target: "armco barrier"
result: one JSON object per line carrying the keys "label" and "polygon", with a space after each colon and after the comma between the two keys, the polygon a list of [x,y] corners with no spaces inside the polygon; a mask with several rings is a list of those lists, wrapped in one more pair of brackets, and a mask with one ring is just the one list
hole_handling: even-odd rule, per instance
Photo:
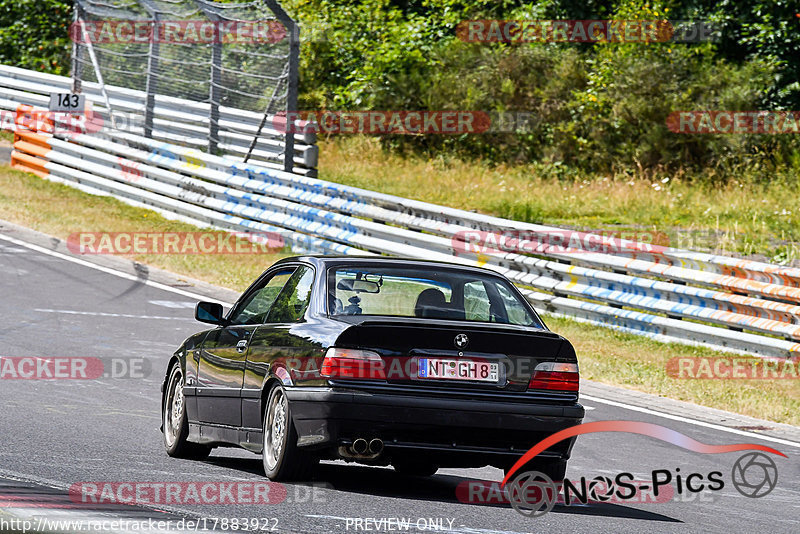
{"label": "armco barrier", "polygon": [[[94,134],[69,133],[57,128],[55,134],[18,131],[13,158],[15,166],[96,194],[109,194],[135,205],[151,207],[171,217],[225,229],[280,232],[296,250],[346,254],[380,253],[484,265],[511,278],[538,309],[667,341],[676,341],[776,357],[794,356],[800,354],[800,273],[797,269],[595,236],[611,245],[612,254],[565,248],[540,247],[535,253],[514,251],[485,254],[457,242],[468,232],[524,232],[544,238],[564,233],[564,229],[526,224],[345,186],[254,164],[245,164],[125,131],[109,130]],[[3,94],[5,68],[0,67],[0,107],[11,109],[32,99],[12,100],[13,95]],[[46,86],[36,86],[39,96],[51,90]]]}
{"label": "armco barrier", "polygon": [[[153,138],[200,148],[207,146],[209,104],[160,95],[155,96]],[[41,73],[9,66],[0,65],[0,94],[12,104],[11,110],[19,104],[27,104],[39,107],[47,107],[50,93],[71,91],[71,78]],[[258,129],[262,116],[254,112],[221,106],[219,110],[219,149],[234,156],[243,157],[247,152],[252,139]],[[110,102],[115,114],[115,118],[125,130],[143,135],[146,92],[111,86],[106,86]],[[282,158],[285,134],[268,124],[263,128],[250,160],[268,168],[283,169]],[[315,177],[318,157],[316,135],[312,132],[294,135],[294,172]],[[109,125],[111,120],[98,84],[90,82],[82,82],[82,92],[93,105],[93,110]]]}

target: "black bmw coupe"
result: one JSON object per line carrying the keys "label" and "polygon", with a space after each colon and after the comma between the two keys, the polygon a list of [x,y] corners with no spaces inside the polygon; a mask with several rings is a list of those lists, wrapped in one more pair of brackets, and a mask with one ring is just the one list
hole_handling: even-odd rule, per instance
{"label": "black bmw coupe", "polygon": [[[581,422],[585,411],[578,401],[578,366],[575,351],[567,340],[549,330],[530,305],[505,277],[488,270],[437,262],[374,257],[302,256],[281,260],[262,273],[225,316],[221,304],[201,302],[196,306],[196,319],[216,326],[188,338],[169,361],[163,387],[162,407],[164,443],[169,456],[203,458],[215,447],[242,447],[262,456],[266,476],[273,480],[306,478],[320,459],[340,459],[372,465],[391,465],[407,474],[431,475],[440,467],[479,467],[489,465],[508,470],[528,448],[547,436]],[[563,479],[574,438],[559,443],[538,456],[534,468],[556,480]]]}

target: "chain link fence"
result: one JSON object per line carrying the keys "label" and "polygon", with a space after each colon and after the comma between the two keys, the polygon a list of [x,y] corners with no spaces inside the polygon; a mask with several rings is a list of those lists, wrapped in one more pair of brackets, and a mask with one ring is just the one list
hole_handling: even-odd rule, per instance
{"label": "chain link fence", "polygon": [[[275,0],[256,0],[236,3],[207,0],[76,0],[75,19],[70,31],[73,42],[73,85],[78,92],[83,82],[95,82],[101,86],[110,114],[114,111],[104,86],[116,86],[145,92],[143,135],[196,146],[216,155],[235,154],[245,160],[259,152],[258,139],[281,135],[284,150],[282,155],[286,170],[292,171],[294,137],[283,132],[276,132],[270,116],[296,110],[299,51],[299,28]],[[171,129],[169,117],[159,118],[156,108],[161,101],[174,105],[184,100],[195,111],[202,108],[208,115],[188,131]],[[276,144],[267,145],[274,153]]]}

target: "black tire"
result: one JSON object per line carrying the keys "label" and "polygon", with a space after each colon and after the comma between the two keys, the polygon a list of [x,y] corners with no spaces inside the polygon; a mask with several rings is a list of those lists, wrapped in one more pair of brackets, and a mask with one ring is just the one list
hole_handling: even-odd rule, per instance
{"label": "black tire", "polygon": [[266,476],[272,481],[302,480],[310,478],[320,459],[301,449],[297,446],[297,433],[292,422],[290,403],[282,386],[276,385],[270,392],[268,399],[264,407],[263,428],[263,439],[262,462]]}
{"label": "black tire", "polygon": [[[550,460],[533,460],[529,462],[515,472],[514,477],[528,471],[537,471],[546,475],[555,482],[559,482],[564,480],[566,474],[567,464],[567,460]],[[504,469],[504,475],[508,474],[512,466],[509,466]]]}
{"label": "black tire", "polygon": [[170,371],[165,390],[162,413],[162,430],[165,448],[168,455],[172,457],[190,459],[204,459],[210,454],[212,447],[187,441],[189,427],[185,409],[185,403],[182,390],[184,381],[180,366],[177,362]]}
{"label": "black tire", "polygon": [[403,461],[397,461],[392,463],[392,466],[396,472],[403,475],[423,477],[433,476],[438,470],[439,466],[430,462],[420,461],[411,461],[405,460]]}

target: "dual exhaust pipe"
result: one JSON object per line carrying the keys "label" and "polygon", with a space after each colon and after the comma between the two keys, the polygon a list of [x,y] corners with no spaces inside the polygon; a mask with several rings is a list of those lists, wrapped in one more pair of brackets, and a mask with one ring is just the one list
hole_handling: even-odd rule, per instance
{"label": "dual exhaust pipe", "polygon": [[383,440],[376,438],[369,441],[363,438],[356,438],[350,447],[350,452],[359,456],[377,456],[383,451],[384,445]]}

